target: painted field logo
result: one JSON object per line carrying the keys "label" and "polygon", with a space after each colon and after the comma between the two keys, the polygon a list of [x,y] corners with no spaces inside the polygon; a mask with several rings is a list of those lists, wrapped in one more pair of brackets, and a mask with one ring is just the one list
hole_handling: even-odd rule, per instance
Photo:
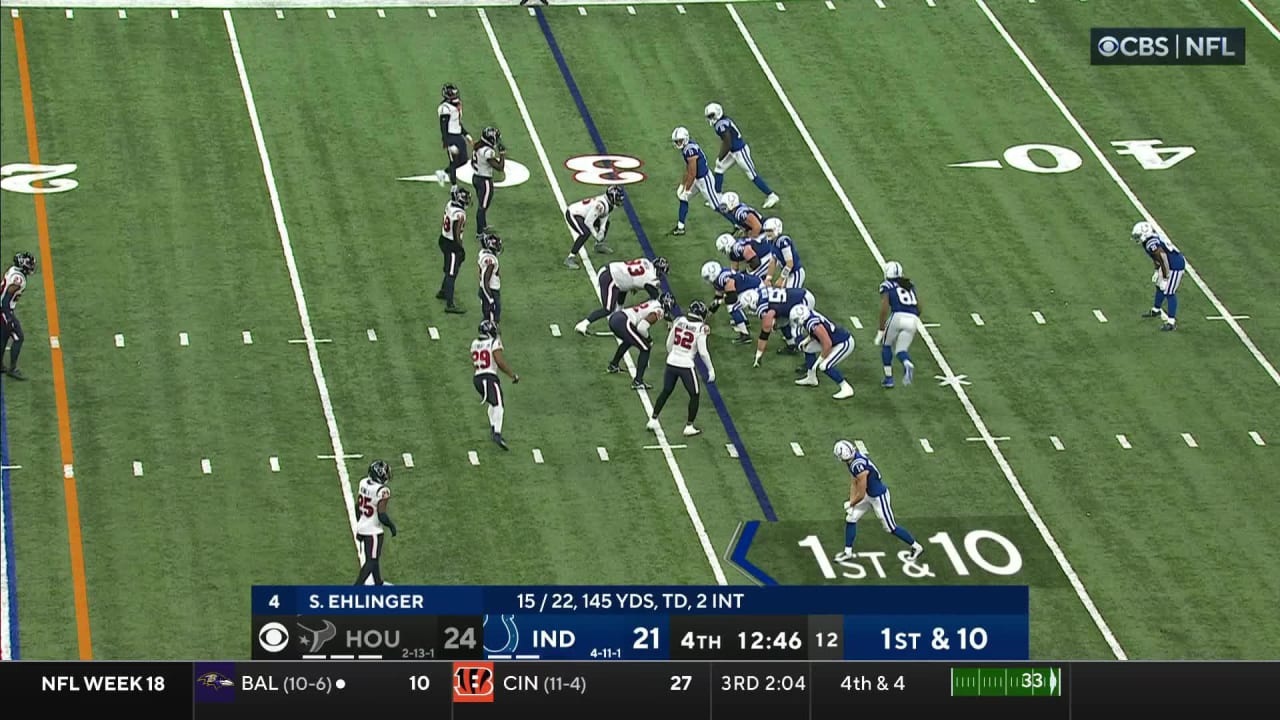
{"label": "painted field logo", "polygon": [[1091,65],[1245,65],[1245,28],[1092,28],[1091,33]]}
{"label": "painted field logo", "polygon": [[[77,165],[73,163],[53,165],[14,163],[0,167],[0,189],[27,194],[45,194],[69,191],[78,187],[78,181],[65,176],[77,171]],[[41,181],[41,186],[35,185]]]}
{"label": "painted field logo", "polygon": [[[502,175],[502,178],[494,183],[495,187],[508,187],[526,183],[531,177],[529,169],[521,163],[508,158],[505,164],[505,171]],[[447,178],[433,173],[426,175],[399,177],[398,179],[404,181],[429,182],[436,182],[442,185],[447,182]],[[457,169],[458,181],[472,185],[474,171],[468,163]]]}
{"label": "painted field logo", "polygon": [[570,158],[563,163],[569,169],[575,171],[573,180],[580,183],[603,186],[638,183],[646,180],[646,175],[638,170],[643,166],[643,162],[635,157],[623,155],[585,155]]}

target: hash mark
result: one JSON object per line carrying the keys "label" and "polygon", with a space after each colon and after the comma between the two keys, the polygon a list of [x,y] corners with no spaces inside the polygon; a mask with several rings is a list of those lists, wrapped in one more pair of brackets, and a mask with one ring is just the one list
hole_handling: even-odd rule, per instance
{"label": "hash mark", "polygon": [[860,320],[857,316],[850,316],[851,323],[855,329],[862,330],[863,326]]}
{"label": "hash mark", "polygon": [[582,16],[586,16],[587,14],[586,8],[582,6],[579,6],[578,9],[580,15]]}
{"label": "hash mark", "polygon": [[433,326],[428,328],[428,333],[431,340],[437,341],[440,339],[439,330]]}
{"label": "hash mark", "polygon": [[928,7],[936,7],[936,5],[935,0],[926,0],[926,3]]}
{"label": "hash mark", "polygon": [[[435,10],[429,7],[427,11],[428,12],[428,16],[432,18],[436,18],[437,14]],[[532,9],[530,7],[531,14],[533,14]]]}
{"label": "hash mark", "polygon": [[63,467],[64,479],[70,479],[74,478],[74,468],[72,464],[64,464]]}
{"label": "hash mark", "polygon": [[730,457],[735,459],[739,458],[739,454],[736,445],[730,443],[725,446]]}
{"label": "hash mark", "polygon": [[189,346],[189,337],[188,333],[184,332],[180,332],[178,337],[180,346]]}
{"label": "hash mark", "polygon": [[884,0],[875,0],[876,5],[880,9],[885,9],[886,7],[883,1]]}
{"label": "hash mark", "polygon": [[1131,449],[1132,446],[1126,436],[1122,434],[1118,434],[1115,436],[1120,446],[1124,449]]}
{"label": "hash mark", "polygon": [[920,444],[925,452],[932,454],[934,451],[928,439],[923,438],[919,439]]}
{"label": "hash mark", "polygon": [[629,5],[630,6],[627,6],[628,13],[631,15],[636,15],[636,11],[634,7]]}
{"label": "hash mark", "polygon": [[776,7],[778,11],[785,11],[786,9],[783,3],[781,2],[777,2]]}
{"label": "hash mark", "polygon": [[144,473],[143,464],[141,461],[133,461],[132,466],[133,477],[142,477]]}
{"label": "hash mark", "polygon": [[377,9],[377,14],[379,18],[385,18],[386,16],[385,11],[382,9]]}
{"label": "hash mark", "polygon": [[14,18],[18,18],[20,15],[19,10],[16,8],[12,9],[11,10],[11,17]]}
{"label": "hash mark", "polygon": [[606,462],[609,461],[609,456],[608,452],[606,448],[602,446],[599,446],[596,448],[599,459]]}
{"label": "hash mark", "polygon": [[65,12],[65,17],[68,19],[73,19],[74,17],[74,13],[72,9],[67,9]]}
{"label": "hash mark", "polygon": [[1062,451],[1065,449],[1064,445],[1060,439],[1056,436],[1050,436],[1050,440],[1054,448],[1058,451]]}
{"label": "hash mark", "polygon": [[127,14],[125,10],[124,9],[120,9],[119,11],[118,9],[118,18],[121,19],[127,19]]}
{"label": "hash mark", "polygon": [[468,451],[468,459],[471,465],[475,466],[479,464],[479,460],[478,455],[476,451]]}
{"label": "hash mark", "polygon": [[121,348],[125,347],[125,338],[123,334],[116,334],[114,337],[115,345],[117,348]]}
{"label": "hash mark", "polygon": [[333,9],[329,9],[326,11],[329,19],[334,19],[336,18],[336,14]]}
{"label": "hash mark", "polygon": [[834,10],[836,9],[834,3],[830,0],[826,0],[826,4],[825,2],[826,7],[830,10]]}
{"label": "hash mark", "polygon": [[243,344],[249,345],[253,343],[251,332],[247,330],[242,332],[242,336]]}
{"label": "hash mark", "polygon": [[532,449],[534,464],[543,464],[544,460],[543,455],[540,449],[536,448]]}
{"label": "hash mark", "polygon": [[686,10],[682,4],[677,4],[676,7],[678,14],[686,14]]}
{"label": "hash mark", "polygon": [[50,336],[50,347],[53,349],[60,349],[60,341],[58,336]]}
{"label": "hash mark", "polygon": [[368,340],[372,342],[376,342],[378,338],[375,329],[369,328],[367,331],[367,336]]}
{"label": "hash mark", "polygon": [[1265,442],[1259,433],[1255,431],[1250,431],[1249,434],[1250,437],[1257,446],[1265,446]]}
{"label": "hash mark", "polygon": [[212,473],[211,461],[206,458],[201,460],[201,469],[203,474],[208,475]]}
{"label": "hash mark", "polygon": [[277,19],[284,19],[284,14],[283,10],[280,10],[278,8],[275,12]]}
{"label": "hash mark", "polygon": [[1104,323],[1109,322],[1105,316],[1100,309],[1094,309],[1093,313],[1095,317],[1100,323]]}
{"label": "hash mark", "polygon": [[1032,313],[1033,317],[1038,324],[1043,325],[1047,323],[1043,315],[1040,311],[1033,311]]}
{"label": "hash mark", "polygon": [[1197,448],[1198,446],[1197,442],[1191,433],[1183,433],[1180,435],[1189,448]]}
{"label": "hash mark", "polygon": [[561,337],[562,335],[561,330],[558,324],[550,324],[550,331],[553,337]]}
{"label": "hash mark", "polygon": [[971,313],[971,317],[976,326],[984,326],[985,323],[978,313]]}
{"label": "hash mark", "polygon": [[403,463],[406,468],[414,468],[414,460],[412,454],[407,452],[402,454],[402,459]]}
{"label": "hash mark", "polygon": [[176,9],[172,9],[171,12],[171,18],[174,19],[178,19],[179,17],[179,11]]}
{"label": "hash mark", "polygon": [[804,457],[804,452],[802,448],[798,442],[791,442],[790,446],[795,456],[800,457]]}
{"label": "hash mark", "polygon": [[279,472],[280,470],[279,458],[276,456],[270,456],[269,459],[269,466],[272,472]]}

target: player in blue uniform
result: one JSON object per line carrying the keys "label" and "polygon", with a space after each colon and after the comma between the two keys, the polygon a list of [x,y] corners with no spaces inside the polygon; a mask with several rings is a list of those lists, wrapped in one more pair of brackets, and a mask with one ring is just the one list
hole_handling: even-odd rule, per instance
{"label": "player in blue uniform", "polygon": [[849,332],[809,306],[801,304],[791,309],[790,318],[793,333],[797,340],[808,337],[804,347],[806,376],[794,382],[802,386],[819,386],[815,370],[823,372],[839,386],[839,390],[832,397],[836,399],[845,399],[854,396],[854,390],[836,366],[854,350],[854,340]]}
{"label": "player in blue uniform", "polygon": [[759,367],[769,337],[776,324],[781,323],[785,343],[778,353],[797,353],[796,341],[791,330],[790,318],[793,309],[800,305],[806,305],[811,309],[817,304],[811,291],[800,288],[777,288],[763,287],[758,290],[749,290],[739,294],[739,301],[746,312],[754,312],[762,321],[753,367]]}
{"label": "player in blue uniform", "polygon": [[714,261],[708,261],[701,269],[701,277],[715,289],[715,296],[710,306],[710,312],[715,313],[726,301],[730,306],[730,319],[737,336],[733,342],[737,344],[746,344],[751,342],[747,320],[738,296],[747,290],[759,290],[763,283],[761,279],[754,275],[726,269]]}
{"label": "player in blue uniform", "polygon": [[674,129],[670,138],[674,145],[680,152],[685,161],[685,171],[681,182],[677,189],[677,197],[679,201],[678,225],[671,231],[671,235],[684,235],[690,197],[696,192],[703,194],[707,202],[718,211],[721,205],[720,199],[707,164],[706,156],[697,142],[691,139],[688,129],[682,126]]}
{"label": "player in blue uniform", "polygon": [[1167,300],[1168,311],[1161,331],[1172,331],[1176,329],[1176,318],[1178,302],[1176,293],[1186,269],[1186,261],[1179,249],[1167,238],[1157,231],[1151,223],[1143,221],[1135,224],[1132,230],[1131,237],[1142,246],[1155,265],[1152,280],[1156,287],[1152,308],[1142,317],[1161,317],[1162,307]]}
{"label": "player in blue uniform", "polygon": [[719,210],[735,225],[739,237],[749,239],[757,239],[763,231],[763,217],[757,210],[742,202],[736,192],[727,192],[720,195],[720,203]]}
{"label": "player in blue uniform", "polygon": [[846,528],[845,528],[845,549],[834,558],[839,561],[852,559],[858,521],[870,508],[880,520],[884,529],[900,539],[911,547],[910,554],[901,560],[913,563],[923,551],[923,546],[904,528],[896,524],[890,502],[890,494],[876,465],[848,440],[839,440],[834,447],[834,454],[848,469],[852,477],[848,499],[844,504]]}
{"label": "player in blue uniform", "polygon": [[752,160],[750,148],[733,120],[724,114],[722,106],[717,103],[710,103],[704,109],[704,115],[721,140],[721,144],[714,170],[715,179],[714,184],[717,193],[723,189],[724,172],[736,164],[740,166],[754,184],[766,197],[763,208],[768,209],[777,204],[780,199],[758,173]]}
{"label": "player in blue uniform", "polygon": [[894,388],[892,363],[895,356],[902,363],[904,372],[903,383],[908,386],[913,382],[914,366],[908,351],[921,326],[921,307],[914,284],[909,278],[903,277],[902,265],[894,260],[885,264],[884,279],[879,288],[881,303],[879,318],[879,328],[874,341],[880,347],[884,373],[883,388]]}
{"label": "player in blue uniform", "polygon": [[772,265],[778,270],[778,275],[771,283],[776,287],[799,288],[804,286],[805,272],[798,251],[792,238],[782,233],[782,222],[779,218],[774,217],[764,220],[762,238],[770,244],[773,257]]}
{"label": "player in blue uniform", "polygon": [[717,250],[728,257],[731,263],[731,267],[736,271],[744,270],[757,277],[767,284],[771,273],[773,257],[773,246],[763,239],[743,240],[735,239],[732,235],[725,233],[717,237],[716,242]]}

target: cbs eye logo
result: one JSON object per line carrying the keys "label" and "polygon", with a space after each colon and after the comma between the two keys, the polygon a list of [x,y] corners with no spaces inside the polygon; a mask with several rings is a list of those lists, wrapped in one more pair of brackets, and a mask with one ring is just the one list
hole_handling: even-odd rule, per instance
{"label": "cbs eye logo", "polygon": [[1105,36],[1100,38],[1097,44],[1097,50],[1101,56],[1109,58],[1115,56],[1120,50],[1120,42],[1115,36]]}
{"label": "cbs eye logo", "polygon": [[287,628],[279,622],[270,622],[263,625],[259,630],[257,636],[258,643],[263,650],[272,653],[278,653],[282,651],[288,646],[290,638]]}

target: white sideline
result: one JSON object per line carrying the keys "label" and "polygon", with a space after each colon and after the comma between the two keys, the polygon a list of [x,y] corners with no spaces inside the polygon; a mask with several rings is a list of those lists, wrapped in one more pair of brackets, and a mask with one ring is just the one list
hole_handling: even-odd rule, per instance
{"label": "white sideline", "polygon": [[[1121,190],[1143,218],[1157,228],[1165,237],[1169,237],[1088,133],[994,14],[984,0],[974,0],[980,9],[1081,139],[1085,143],[1113,181]],[[1187,262],[1186,273],[1212,304],[1259,364],[1263,367],[1276,385],[1280,387],[1280,373],[1257,347],[1235,318],[1193,267],[1191,263]]]}
{"label": "white sideline", "polygon": [[[508,84],[557,202],[561,215],[565,211],[567,204],[558,179],[552,167],[523,97],[485,11],[479,8],[477,12],[483,25],[496,59]],[[718,584],[727,585],[728,581],[689,490],[684,477],[663,429],[659,428],[655,434],[687,513]],[[585,250],[580,253],[583,268],[594,298],[596,270]],[[647,390],[637,391],[647,419],[653,410]],[[635,368],[629,354],[624,357],[630,375],[634,376]],[[636,392],[620,386],[619,392]],[[637,423],[637,432],[645,432]]]}
{"label": "white sideline", "polygon": [[1280,41],[1280,29],[1277,29],[1276,25],[1269,20],[1250,0],[1241,0],[1241,2],[1267,29],[1273,37]]}
{"label": "white sideline", "polygon": [[[987,426],[960,383],[956,382],[950,384],[985,444],[993,456],[1018,499],[1117,659],[1128,659],[1125,653],[1061,548],[1031,501]],[[865,244],[881,268],[885,265],[885,259],[857,211],[789,99],[777,78],[733,5],[729,4],[727,8],[743,38],[828,182],[856,227]],[[956,376],[927,329],[921,329],[920,334],[938,365],[948,377]]]}
{"label": "white sideline", "polygon": [[[187,9],[201,8],[216,9],[277,9],[414,8],[477,7],[514,7],[517,3],[511,0],[168,0],[45,0],[4,0],[3,6],[7,7],[111,9],[127,8],[132,9],[170,9],[174,8]],[[677,0],[574,0],[571,4],[576,6],[675,5]],[[725,0],[678,0],[689,5],[720,3]],[[565,5],[564,0],[553,0],[553,5]],[[742,0],[746,2],[763,2],[767,0]]]}
{"label": "white sideline", "polygon": [[293,250],[264,137],[230,10],[223,14],[229,40],[261,162],[276,226],[287,267],[308,354],[333,450],[336,468],[349,522],[353,544],[360,562],[364,561],[363,550],[355,536],[356,519],[354,497],[344,459],[347,455],[344,450],[325,377],[319,359],[316,338],[311,322]]}

